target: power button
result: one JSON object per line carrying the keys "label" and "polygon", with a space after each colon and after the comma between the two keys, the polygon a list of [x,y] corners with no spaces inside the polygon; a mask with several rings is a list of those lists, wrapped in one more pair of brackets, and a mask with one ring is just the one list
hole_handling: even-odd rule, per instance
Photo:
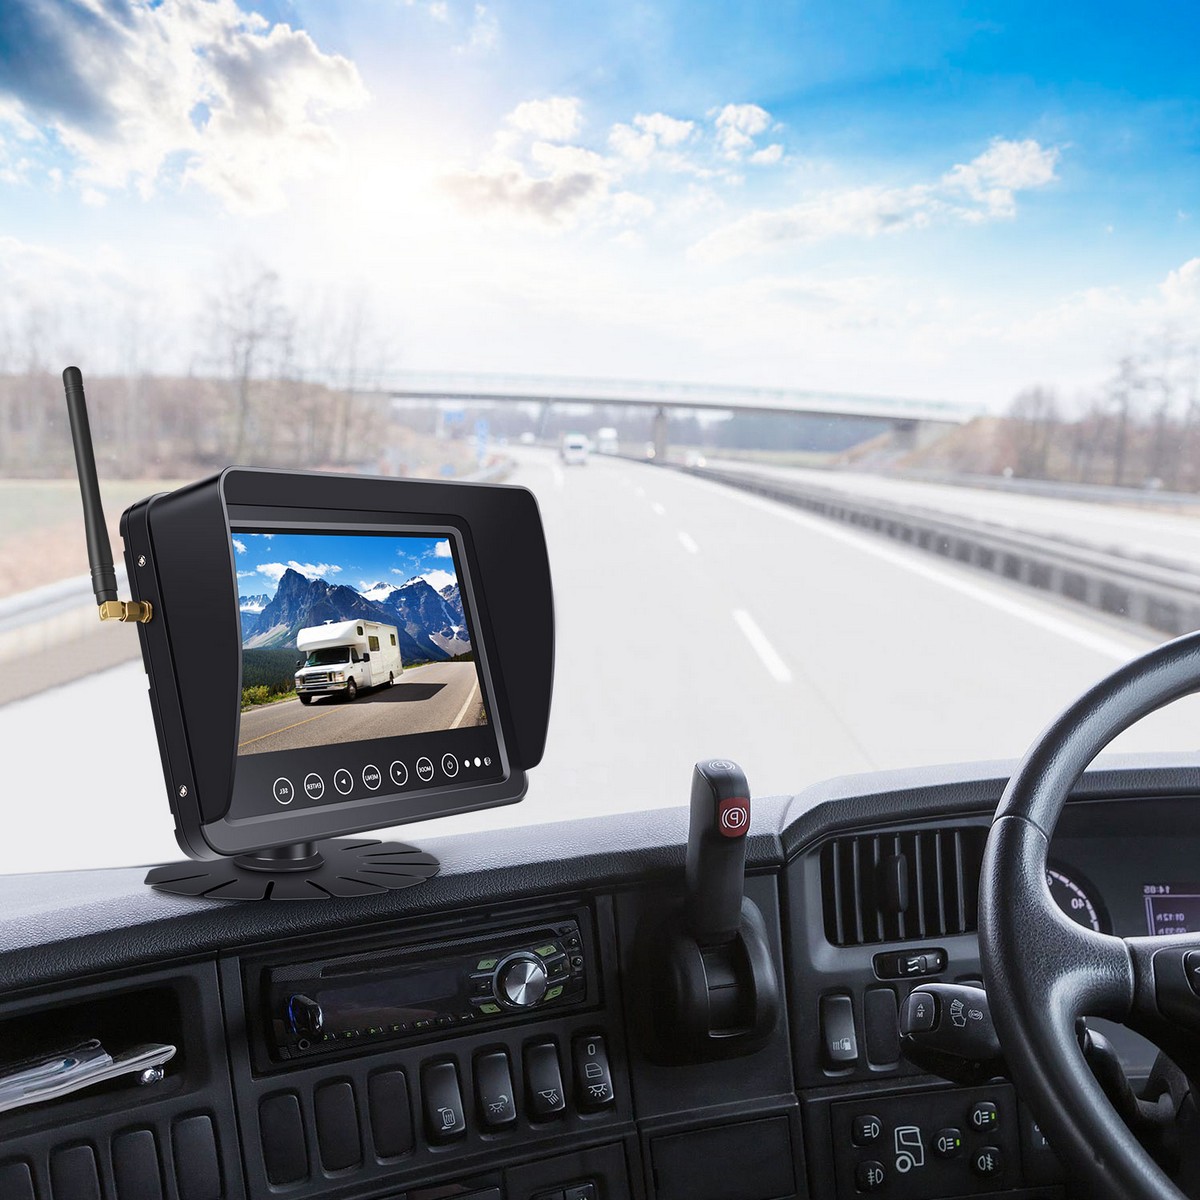
{"label": "power button", "polygon": [[745,798],[729,797],[720,801],[718,811],[718,827],[721,834],[728,838],[743,837],[747,831],[750,819],[749,800]]}

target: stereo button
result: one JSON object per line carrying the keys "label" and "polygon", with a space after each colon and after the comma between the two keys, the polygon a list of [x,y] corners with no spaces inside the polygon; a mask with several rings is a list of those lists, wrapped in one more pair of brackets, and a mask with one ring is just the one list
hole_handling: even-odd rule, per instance
{"label": "stereo button", "polygon": [[513,1007],[522,1008],[532,1007],[541,1001],[547,989],[547,971],[541,962],[531,956],[519,955],[511,958],[501,965],[497,972],[496,990],[500,999]]}
{"label": "stereo button", "polygon": [[424,1117],[427,1135],[431,1142],[440,1143],[452,1140],[465,1134],[466,1124],[456,1065],[450,1061],[440,1061],[429,1065],[422,1071],[422,1094]]}

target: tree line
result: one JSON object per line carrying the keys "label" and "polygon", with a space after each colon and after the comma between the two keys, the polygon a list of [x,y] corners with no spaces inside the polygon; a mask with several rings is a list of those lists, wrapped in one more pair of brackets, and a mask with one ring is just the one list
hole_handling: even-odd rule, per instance
{"label": "tree line", "polygon": [[1190,492],[1200,491],[1200,342],[1185,339],[1169,328],[1146,338],[1137,348],[1119,358],[1105,384],[1069,407],[1051,387],[1037,386],[1025,389],[1014,398],[1006,413],[996,466],[1020,477]]}

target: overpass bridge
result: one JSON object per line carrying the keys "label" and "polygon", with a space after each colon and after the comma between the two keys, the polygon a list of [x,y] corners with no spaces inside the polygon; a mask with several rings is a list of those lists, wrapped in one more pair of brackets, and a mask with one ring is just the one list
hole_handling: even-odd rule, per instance
{"label": "overpass bridge", "polygon": [[865,418],[886,421],[903,440],[918,444],[927,436],[965,423],[980,413],[978,409],[958,402],[774,387],[508,374],[485,374],[454,372],[398,372],[383,382],[382,389],[395,400],[427,401],[536,403],[544,406],[544,414],[556,405],[627,406],[654,409],[654,445],[660,458],[666,455],[669,417],[672,412],[714,411],[826,416],[833,418]]}

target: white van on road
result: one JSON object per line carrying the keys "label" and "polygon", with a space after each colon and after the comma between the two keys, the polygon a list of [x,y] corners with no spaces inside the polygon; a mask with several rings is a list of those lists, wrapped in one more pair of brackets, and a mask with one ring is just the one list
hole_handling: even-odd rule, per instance
{"label": "white van on road", "polygon": [[588,438],[584,434],[572,433],[564,435],[561,443],[560,456],[565,465],[586,465],[588,461],[590,446]]}
{"label": "white van on road", "polygon": [[297,649],[306,656],[298,662],[294,688],[301,703],[309,704],[320,695],[340,694],[352,701],[360,690],[391,684],[403,670],[396,626],[366,620],[351,620],[304,628],[297,633]]}

